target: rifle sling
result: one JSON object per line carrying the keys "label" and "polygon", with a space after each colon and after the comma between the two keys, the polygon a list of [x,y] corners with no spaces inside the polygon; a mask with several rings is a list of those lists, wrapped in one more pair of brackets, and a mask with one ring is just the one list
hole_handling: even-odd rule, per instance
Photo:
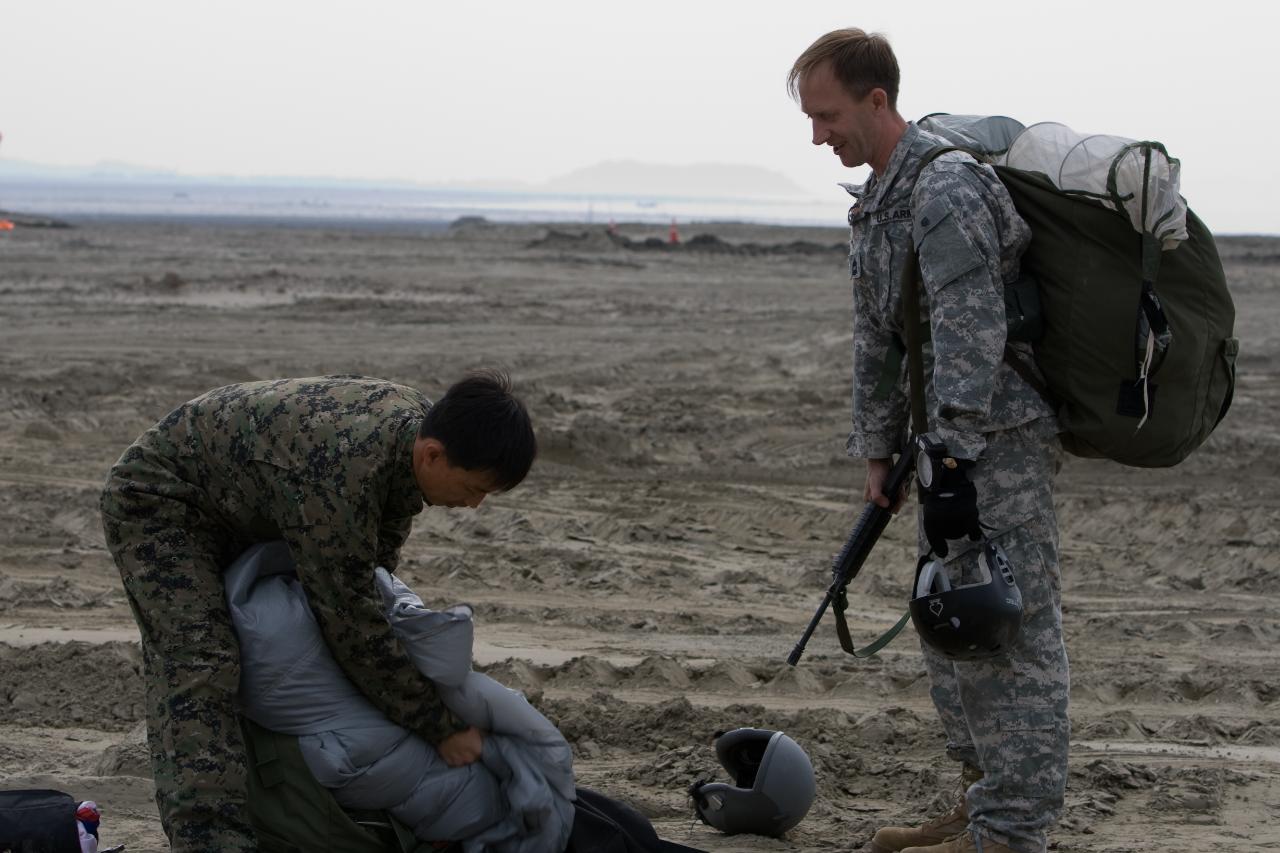
{"label": "rifle sling", "polygon": [[910,620],[910,612],[905,612],[895,625],[875,640],[862,648],[857,648],[853,643],[844,614],[847,604],[847,597],[842,594],[833,603],[833,609],[835,613],[837,634],[842,648],[845,652],[857,658],[868,658],[874,655],[891,642],[901,631]]}

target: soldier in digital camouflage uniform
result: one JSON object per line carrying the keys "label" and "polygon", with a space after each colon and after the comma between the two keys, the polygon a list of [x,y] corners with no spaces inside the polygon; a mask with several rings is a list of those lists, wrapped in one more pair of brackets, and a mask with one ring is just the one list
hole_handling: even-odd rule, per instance
{"label": "soldier in digital camouflage uniform", "polygon": [[[1024,623],[1016,646],[996,658],[956,663],[922,643],[934,701],[948,738],[947,755],[962,762],[964,793],[952,810],[916,827],[884,827],[875,834],[872,850],[947,853],[975,850],[1039,853],[1061,811],[1066,781],[1068,741],[1068,665],[1062,636],[1057,532],[1051,485],[1059,464],[1058,428],[1051,406],[1005,362],[1006,330],[1002,287],[1017,278],[1019,258],[1031,235],[992,170],[955,151],[924,165],[925,155],[946,142],[904,121],[896,110],[899,69],[887,40],[852,28],[824,35],[797,60],[788,81],[813,125],[813,144],[830,146],[846,168],[869,164],[873,174],[863,187],[848,187],[856,201],[849,214],[854,316],[853,428],[846,447],[850,455],[868,460],[866,498],[887,507],[902,497],[882,494],[892,455],[902,450],[909,419],[908,382],[901,358],[904,314],[900,275],[912,245],[918,250],[923,284],[919,322],[929,324],[924,356],[926,406],[930,430],[963,465],[976,489],[976,505],[967,510],[1008,554],[1024,599]],[[978,542],[947,540],[955,533],[921,523],[920,548],[944,556],[953,586],[978,579]],[[1011,344],[1015,354],[1029,360],[1025,344]]]}
{"label": "soldier in digital camouflage uniform", "polygon": [[162,823],[175,851],[250,851],[258,848],[247,815],[245,750],[234,702],[239,680],[239,652],[224,596],[222,572],[243,550],[260,541],[286,540],[326,642],[347,675],[389,719],[432,742],[451,766],[471,763],[481,752],[481,734],[450,715],[430,682],[418,673],[383,617],[373,582],[376,565],[394,569],[414,516],[427,504],[474,508],[491,492],[509,489],[525,478],[537,450],[528,415],[500,373],[477,373],[454,385],[435,407],[417,390],[381,380],[357,377],[325,377],[257,382],[217,388],[177,408],[129,447],[111,471],[101,500],[105,532],[141,633],[146,676],[148,738]]}

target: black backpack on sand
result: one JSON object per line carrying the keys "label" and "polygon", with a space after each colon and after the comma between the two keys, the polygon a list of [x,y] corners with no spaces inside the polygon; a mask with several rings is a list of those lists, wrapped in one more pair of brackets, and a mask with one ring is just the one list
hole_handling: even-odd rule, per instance
{"label": "black backpack on sand", "polygon": [[0,853],[80,853],[79,833],[76,824],[77,802],[68,794],[53,790],[36,789],[0,791]]}

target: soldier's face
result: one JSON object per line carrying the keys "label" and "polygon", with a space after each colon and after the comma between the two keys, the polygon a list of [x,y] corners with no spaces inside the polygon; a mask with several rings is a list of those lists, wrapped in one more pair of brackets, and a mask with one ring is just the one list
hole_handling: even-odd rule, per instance
{"label": "soldier's face", "polygon": [[855,99],[835,76],[830,63],[824,62],[800,79],[798,89],[801,109],[811,120],[813,145],[829,145],[843,166],[852,168],[866,164],[873,154],[876,116],[873,96],[876,90],[861,99]]}
{"label": "soldier's face", "polygon": [[426,503],[436,506],[477,508],[487,496],[499,490],[496,486],[494,474],[488,471],[474,471],[451,465],[442,444],[434,439],[417,438],[414,452],[414,471],[416,480]]}

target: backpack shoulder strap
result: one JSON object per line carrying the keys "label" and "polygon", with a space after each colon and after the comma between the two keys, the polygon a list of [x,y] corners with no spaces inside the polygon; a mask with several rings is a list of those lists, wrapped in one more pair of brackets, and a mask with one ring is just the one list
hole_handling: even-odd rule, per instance
{"label": "backpack shoulder strap", "polygon": [[[902,273],[901,286],[904,304],[903,341],[907,356],[910,393],[912,430],[917,435],[922,435],[928,431],[927,414],[924,393],[924,381],[921,328],[917,320],[920,315],[920,292],[921,277],[917,249],[913,240]],[[954,146],[941,146],[933,149],[925,155],[916,174],[917,181],[925,168],[940,156],[951,151],[963,150]]]}
{"label": "backpack shoulder strap", "polygon": [[1003,359],[1006,364],[1048,403],[1056,410],[1058,406],[1058,400],[1046,383],[1036,374],[1034,370],[1015,353],[1006,342],[1003,355]]}

